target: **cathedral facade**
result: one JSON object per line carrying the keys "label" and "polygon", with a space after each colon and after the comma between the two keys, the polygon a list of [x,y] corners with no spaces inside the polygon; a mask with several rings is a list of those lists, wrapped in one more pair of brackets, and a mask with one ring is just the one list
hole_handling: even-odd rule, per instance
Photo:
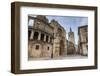
{"label": "cathedral facade", "polygon": [[57,21],[53,20],[49,23],[48,19],[44,16],[39,15],[36,17],[28,16],[28,22],[30,19],[35,21],[34,22],[31,27],[30,25],[28,28],[28,54],[29,58],[39,58],[44,57],[51,58],[60,56],[65,55],[67,55],[67,48],[66,44],[67,46],[66,37],[66,32],[65,30]]}

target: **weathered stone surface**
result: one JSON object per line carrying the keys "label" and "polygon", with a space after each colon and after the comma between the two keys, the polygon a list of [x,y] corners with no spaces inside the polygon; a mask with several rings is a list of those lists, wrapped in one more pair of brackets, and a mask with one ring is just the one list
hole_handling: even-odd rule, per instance
{"label": "weathered stone surface", "polygon": [[78,51],[79,49],[78,53],[82,55],[88,55],[88,26],[86,25],[84,26],[82,26],[78,28],[79,41],[78,44]]}
{"label": "weathered stone surface", "polygon": [[50,24],[54,29],[54,35],[53,48],[53,53],[54,57],[63,55],[67,55],[67,48],[66,35],[66,31],[65,30],[57,21],[53,20],[52,20]]}
{"label": "weathered stone surface", "polygon": [[[67,48],[66,44],[67,46],[66,37],[66,31],[64,29],[57,21],[53,20],[49,23],[48,20],[45,16],[40,16],[40,15],[36,17],[29,17],[29,18],[34,20],[34,23],[32,27],[27,30],[31,30],[32,31],[29,38],[28,42],[28,46],[29,58],[32,57],[30,58],[34,58],[49,57],[51,58],[64,55],[67,55]],[[32,37],[33,35],[33,39]]]}

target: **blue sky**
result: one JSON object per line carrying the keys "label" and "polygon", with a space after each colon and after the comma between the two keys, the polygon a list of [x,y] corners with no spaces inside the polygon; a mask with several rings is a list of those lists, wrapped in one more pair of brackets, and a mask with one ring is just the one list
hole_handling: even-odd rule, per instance
{"label": "blue sky", "polygon": [[58,21],[58,23],[62,26],[63,26],[66,31],[66,36],[68,40],[68,33],[70,30],[70,26],[71,28],[74,33],[75,38],[74,36],[75,40],[75,44],[79,43],[78,42],[78,27],[81,26],[88,25],[88,17],[83,17],[75,16],[77,17],[73,16],[46,16],[46,17],[49,21],[50,23],[53,18],[54,20]]}
{"label": "blue sky", "polygon": [[49,19],[49,23],[52,19],[56,19],[54,20],[58,21],[58,23],[62,26],[63,26],[66,31],[66,36],[68,40],[68,33],[70,30],[70,26],[73,32],[74,32],[75,40],[75,44],[79,43],[78,42],[78,27],[81,26],[88,25],[88,17],[81,17],[75,16],[77,17],[73,16],[45,16]]}

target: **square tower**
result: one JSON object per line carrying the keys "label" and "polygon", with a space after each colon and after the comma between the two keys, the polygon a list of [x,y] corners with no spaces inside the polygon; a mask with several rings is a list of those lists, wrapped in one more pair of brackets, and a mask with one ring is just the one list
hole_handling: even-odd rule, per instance
{"label": "square tower", "polygon": [[68,34],[68,49],[67,54],[75,54],[75,44],[74,35],[74,31],[73,33],[71,28],[70,27],[70,32]]}

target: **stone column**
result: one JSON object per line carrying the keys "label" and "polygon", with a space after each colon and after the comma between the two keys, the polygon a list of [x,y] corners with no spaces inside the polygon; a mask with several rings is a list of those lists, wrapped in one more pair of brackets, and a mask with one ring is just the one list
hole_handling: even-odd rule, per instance
{"label": "stone column", "polygon": [[46,34],[44,34],[44,41],[46,41]]}
{"label": "stone column", "polygon": [[34,31],[32,29],[30,37],[31,41],[32,40],[34,35]]}
{"label": "stone column", "polygon": [[39,33],[38,38],[39,41],[41,37],[41,32],[37,32]]}

